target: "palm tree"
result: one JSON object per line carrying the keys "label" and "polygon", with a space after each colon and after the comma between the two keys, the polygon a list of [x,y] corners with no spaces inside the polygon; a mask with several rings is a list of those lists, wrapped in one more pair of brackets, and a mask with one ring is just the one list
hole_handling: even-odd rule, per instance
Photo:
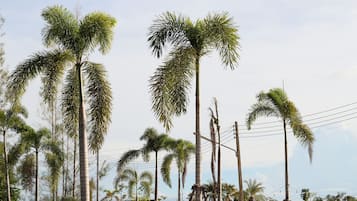
{"label": "palm tree", "polygon": [[181,201],[181,182],[182,184],[183,189],[184,187],[186,174],[187,172],[187,166],[190,159],[191,155],[195,153],[195,148],[193,144],[191,142],[180,139],[173,142],[170,147],[171,147],[169,153],[164,157],[161,168],[161,173],[164,181],[171,189],[171,182],[170,173],[172,161],[175,160],[178,170],[178,201]]}
{"label": "palm tree", "polygon": [[126,168],[120,173],[116,179],[116,185],[120,182],[127,182],[128,184],[128,193],[129,197],[133,198],[137,201],[139,200],[140,192],[144,198],[149,198],[151,189],[152,181],[152,176],[150,172],[146,171],[143,172],[139,175],[136,170],[130,168]]}
{"label": "palm tree", "polygon": [[[29,80],[40,74],[44,75],[42,93],[45,100],[52,98],[57,92],[57,86],[62,78],[68,66],[67,76],[65,80],[62,102],[67,133],[79,133],[80,182],[81,186],[81,201],[89,201],[88,157],[88,151],[86,129],[86,119],[84,99],[84,94],[87,95],[89,119],[89,129],[91,134],[99,138],[103,138],[108,128],[111,116],[111,90],[109,82],[106,79],[106,73],[103,65],[89,61],[87,56],[91,53],[98,47],[100,53],[104,54],[109,51],[113,35],[113,28],[117,22],[113,17],[101,12],[94,12],[87,15],[83,18],[79,19],[67,9],[61,6],[52,6],[43,10],[42,16],[47,23],[42,32],[44,44],[52,49],[35,54],[16,67],[15,71],[12,73],[8,87],[11,92],[16,95],[16,98],[22,95]],[[83,80],[86,79],[87,88],[83,88]]]}
{"label": "palm tree", "polygon": [[139,155],[142,155],[145,161],[149,161],[149,154],[152,152],[156,153],[155,154],[155,195],[154,197],[155,201],[157,201],[158,197],[158,152],[162,150],[168,150],[171,142],[172,142],[172,140],[169,136],[165,134],[161,134],[159,135],[156,129],[152,128],[147,128],[144,133],[140,138],[140,140],[145,140],[146,142],[142,148],[134,150],[130,150],[123,154],[121,158],[119,159],[117,168],[117,172],[120,173],[127,163],[139,157]]}
{"label": "palm tree", "polygon": [[309,157],[311,162],[312,158],[314,137],[309,127],[302,122],[302,119],[300,114],[293,102],[289,100],[286,94],[281,88],[270,89],[267,93],[262,92],[257,95],[258,102],[253,105],[252,106],[247,116],[247,125],[250,130],[253,122],[260,116],[276,117],[282,119],[284,133],[285,149],[285,201],[289,201],[288,176],[287,136],[286,127],[288,123],[292,129],[293,134],[300,142],[304,146],[308,148]]}
{"label": "palm tree", "polygon": [[6,181],[7,197],[7,201],[11,201],[11,190],[10,186],[9,169],[8,159],[7,148],[7,141],[6,136],[7,138],[7,132],[11,130],[15,131],[19,133],[22,128],[24,127],[25,123],[23,119],[23,117],[27,118],[27,113],[26,109],[18,104],[14,104],[8,109],[3,110],[1,107],[0,112],[0,131],[2,132],[3,138],[3,142],[4,164],[4,169]]}
{"label": "palm tree", "polygon": [[29,148],[33,148],[35,152],[35,197],[35,201],[39,201],[39,151],[44,148],[45,140],[48,140],[51,132],[48,129],[44,128],[37,130],[39,131],[34,131],[32,128],[28,128],[27,132],[22,135],[22,143],[26,144]]}
{"label": "palm tree", "polygon": [[[150,89],[152,97],[152,108],[159,121],[163,123],[164,127],[168,130],[172,127],[171,117],[178,116],[186,112],[188,103],[188,99],[187,94],[191,84],[192,77],[195,73],[195,92],[196,102],[195,106],[196,110],[195,126],[196,142],[196,187],[200,187],[201,179],[200,162],[201,158],[200,154],[201,150],[200,131],[200,89],[199,85],[200,59],[209,53],[214,49],[218,50],[222,62],[225,66],[229,66],[232,70],[236,67],[239,57],[237,50],[239,46],[239,37],[237,33],[237,29],[234,25],[232,20],[227,13],[209,15],[202,20],[198,20],[193,22],[188,18],[174,13],[166,12],[156,19],[150,28],[148,40],[153,53],[156,57],[160,58],[167,43],[171,44],[173,48],[163,65],[159,67],[150,79]],[[199,200],[200,195],[199,190],[195,197]]]}
{"label": "palm tree", "polygon": [[258,182],[255,180],[250,179],[243,182],[245,182],[247,186],[245,192],[247,196],[245,197],[249,200],[265,201],[264,200],[264,195],[262,194],[264,190],[262,183]]}

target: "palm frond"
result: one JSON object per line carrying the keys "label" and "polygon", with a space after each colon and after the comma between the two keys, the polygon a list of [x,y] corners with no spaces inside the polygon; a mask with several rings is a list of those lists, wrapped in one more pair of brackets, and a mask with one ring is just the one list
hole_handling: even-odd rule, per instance
{"label": "palm frond", "polygon": [[141,135],[140,140],[144,140],[149,141],[151,139],[157,138],[158,134],[157,130],[154,128],[147,128],[144,132],[142,136]]}
{"label": "palm frond", "polygon": [[171,119],[175,114],[176,116],[186,112],[188,101],[187,93],[191,86],[190,81],[193,75],[193,70],[194,52],[192,48],[180,47],[182,48],[178,48],[171,53],[166,61],[163,65],[159,67],[149,81],[150,83],[150,89],[152,100],[152,109],[159,121],[163,123],[164,127],[168,130],[172,127],[172,123]]}
{"label": "palm frond", "polygon": [[8,163],[11,167],[15,166],[23,154],[27,151],[26,148],[27,148],[26,145],[20,142],[12,146],[10,150],[9,149],[8,158]]}
{"label": "palm frond", "polygon": [[47,64],[45,70],[44,68],[42,79],[41,77],[42,82],[41,91],[40,93],[43,98],[44,102],[49,105],[51,105],[55,99],[58,93],[58,87],[62,79],[68,61],[64,60],[63,61],[59,61],[48,64]]}
{"label": "palm frond", "polygon": [[163,49],[167,42],[171,44],[176,47],[181,46],[186,46],[189,42],[186,36],[185,31],[187,24],[191,23],[189,19],[180,15],[176,15],[175,13],[170,12],[166,12],[157,18],[149,29],[148,40],[150,48],[152,48],[152,52],[157,58],[161,57]]}
{"label": "palm frond", "polygon": [[132,150],[128,151],[122,155],[118,162],[117,168],[117,172],[120,173],[126,165],[126,164],[135,159],[138,158],[141,153],[141,150],[139,149],[137,150]]}
{"label": "palm frond", "polygon": [[19,173],[21,185],[23,186],[25,190],[31,191],[34,185],[35,171],[35,158],[34,154],[27,154],[23,160],[21,160],[20,164],[17,169],[18,174]]}
{"label": "palm frond", "polygon": [[29,80],[33,79],[37,75],[45,71],[48,66],[61,66],[72,59],[72,55],[67,52],[64,52],[60,50],[55,50],[51,51],[48,51],[37,53],[32,56],[19,65],[18,65],[9,78],[8,89],[8,94],[9,98],[14,100],[23,95],[25,91],[25,87],[27,86]]}
{"label": "palm frond", "polygon": [[78,136],[78,122],[79,118],[78,114],[79,108],[79,82],[77,74],[77,69],[75,68],[71,68],[67,73],[67,75],[65,79],[65,83],[62,94],[62,98],[61,105],[63,113],[64,119],[64,123],[65,129],[68,134],[70,137],[74,137]]}
{"label": "palm frond", "polygon": [[260,116],[270,116],[279,117],[279,115],[276,110],[275,108],[271,107],[272,106],[268,104],[268,105],[263,102],[259,102],[252,105],[250,110],[247,116],[246,124],[247,124],[248,129],[251,129],[251,126],[254,121]]}
{"label": "palm frond", "polygon": [[72,50],[73,54],[78,52],[78,47],[77,47],[79,43],[78,38],[79,27],[78,22],[75,16],[67,9],[62,6],[52,6],[44,9],[42,13],[42,16],[46,22],[46,24],[42,31],[43,41],[46,46],[50,46],[56,44],[68,49]]}
{"label": "palm frond", "polygon": [[140,183],[141,189],[143,192],[144,193],[144,197],[148,198],[150,196],[151,188],[152,183],[150,183],[147,181],[141,181]]}
{"label": "palm frond", "polygon": [[140,180],[148,182],[150,185],[153,183],[153,177],[151,173],[152,172],[146,171],[145,171],[141,173],[139,179]]}
{"label": "palm frond", "polygon": [[291,126],[294,135],[304,147],[307,147],[309,156],[310,162],[312,162],[313,150],[313,144],[315,140],[312,132],[309,127],[305,124],[299,123],[291,122],[290,126]]}
{"label": "palm frond", "polygon": [[205,33],[206,36],[209,44],[213,44],[218,51],[223,64],[230,67],[232,70],[236,67],[238,63],[239,57],[238,49],[240,45],[239,42],[240,37],[239,37],[237,28],[234,24],[232,18],[228,16],[228,13],[224,13],[220,14],[210,14],[203,20]]}
{"label": "palm frond", "polygon": [[172,187],[171,182],[170,173],[172,160],[174,159],[175,155],[176,154],[169,154],[164,157],[161,167],[161,173],[163,181],[171,188]]}
{"label": "palm frond", "polygon": [[107,14],[100,12],[94,12],[87,15],[81,20],[80,25],[79,32],[80,38],[84,40],[84,44],[86,45],[85,49],[91,51],[99,45],[99,49],[102,54],[107,53],[111,47],[111,43],[113,39],[113,29],[116,24],[116,19]]}
{"label": "palm frond", "polygon": [[112,94],[110,85],[106,78],[106,72],[103,65],[89,62],[84,62],[84,71],[87,78],[87,93],[89,108],[89,126],[90,130],[89,141],[89,148],[94,152],[100,149],[104,142],[104,138],[107,132],[111,119],[112,98]]}

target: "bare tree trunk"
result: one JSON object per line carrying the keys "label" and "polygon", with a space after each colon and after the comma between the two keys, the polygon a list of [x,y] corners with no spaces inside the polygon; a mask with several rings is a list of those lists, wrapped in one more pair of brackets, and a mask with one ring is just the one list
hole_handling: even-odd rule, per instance
{"label": "bare tree trunk", "polygon": [[178,201],[181,201],[181,181],[180,170],[178,167]]}
{"label": "bare tree trunk", "polygon": [[35,160],[36,166],[35,179],[36,177],[35,182],[35,201],[39,201],[39,168],[38,155],[38,151],[36,148],[35,155]]}
{"label": "bare tree trunk", "polygon": [[77,62],[76,66],[78,75],[79,85],[79,99],[80,103],[79,112],[79,149],[80,171],[80,183],[81,201],[89,201],[89,189],[88,168],[88,148],[86,132],[86,119],[84,103],[82,85],[82,81],[81,66],[80,62]]}
{"label": "bare tree trunk", "polygon": [[99,150],[98,148],[96,155],[97,153],[97,162],[96,167],[97,165],[96,170],[96,201],[99,201]]}
{"label": "bare tree trunk", "polygon": [[286,126],[286,122],[284,118],[283,120],[284,132],[285,152],[285,201],[289,201],[289,190],[288,173],[288,158],[287,141],[287,137]]}
{"label": "bare tree trunk", "polygon": [[155,201],[159,200],[158,199],[158,153],[159,152],[155,151],[155,193],[154,197]]}
{"label": "bare tree trunk", "polygon": [[10,180],[9,176],[8,159],[7,155],[6,140],[6,132],[4,128],[3,133],[3,144],[4,158],[5,162],[4,160],[5,172],[6,181],[7,195],[7,200],[10,201],[11,201],[11,195]]}
{"label": "bare tree trunk", "polygon": [[77,137],[75,134],[74,139],[74,147],[73,162],[73,175],[72,190],[72,197],[75,197],[76,179],[76,156],[77,152],[76,154],[77,150],[76,151],[77,147]]}
{"label": "bare tree trunk", "polygon": [[[66,173],[65,173],[66,171],[65,166],[66,168],[66,164],[65,159],[62,166],[62,197],[65,196],[65,187],[66,189],[65,181]],[[62,150],[64,154],[65,152],[65,148],[64,150],[65,142],[64,137],[64,133],[62,130]]]}
{"label": "bare tree trunk", "polygon": [[196,97],[195,104],[195,108],[196,112],[195,123],[196,144],[196,157],[195,180],[196,196],[195,194],[196,201],[201,201],[202,198],[201,193],[201,186],[200,188],[201,180],[201,148],[200,127],[200,101],[199,80],[199,55],[197,55],[196,58],[195,68],[196,72],[196,88],[195,99]]}

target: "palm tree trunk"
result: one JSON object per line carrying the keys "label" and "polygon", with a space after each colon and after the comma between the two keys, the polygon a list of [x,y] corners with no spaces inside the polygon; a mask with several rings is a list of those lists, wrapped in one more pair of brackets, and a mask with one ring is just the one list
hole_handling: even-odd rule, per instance
{"label": "palm tree trunk", "polygon": [[[65,184],[65,170],[66,172],[65,167],[66,166],[65,159],[62,166],[62,197],[64,196],[65,188],[66,187]],[[64,148],[65,144],[64,137],[64,133],[63,131],[61,132],[62,136],[62,152],[65,153],[65,149]]]}
{"label": "palm tree trunk", "polygon": [[196,164],[195,175],[196,193],[195,197],[196,197],[195,201],[201,201],[201,190],[200,185],[201,177],[200,179],[201,171],[201,153],[200,155],[201,149],[200,129],[200,110],[199,81],[199,55],[197,55],[196,58],[195,69],[196,67],[196,91],[195,95],[196,101],[195,107],[196,113],[195,121],[196,147]]}
{"label": "palm tree trunk", "polygon": [[39,164],[38,159],[38,151],[36,148],[35,155],[35,162],[36,166],[35,179],[35,201],[39,201],[39,166],[38,162]]}
{"label": "palm tree trunk", "polygon": [[96,170],[96,201],[99,201],[99,150],[98,148],[96,155],[97,153],[97,162],[96,167],[97,165]]}
{"label": "palm tree trunk", "polygon": [[7,155],[6,140],[6,132],[4,128],[3,133],[3,144],[4,158],[5,162],[4,160],[5,172],[6,181],[7,195],[7,200],[10,201],[11,201],[11,195],[10,180],[9,176],[8,161]]}
{"label": "palm tree trunk", "polygon": [[287,136],[286,127],[286,123],[285,119],[283,119],[284,133],[285,150],[285,201],[289,201],[289,190],[288,173],[288,158],[287,141]]}
{"label": "palm tree trunk", "polygon": [[86,132],[85,127],[86,129],[86,120],[84,103],[82,86],[82,82],[81,65],[78,61],[76,65],[79,83],[79,99],[80,103],[79,112],[79,146],[80,174],[80,183],[81,201],[89,201],[89,189],[88,168],[88,148]]}
{"label": "palm tree trunk", "polygon": [[136,192],[135,196],[135,200],[138,201],[138,189],[137,185],[138,181],[137,180],[135,186],[136,190],[135,188],[136,191],[135,194]]}
{"label": "palm tree trunk", "polygon": [[180,170],[178,167],[178,201],[181,201],[181,179],[180,174]]}
{"label": "palm tree trunk", "polygon": [[220,127],[221,126],[217,125],[218,141],[218,169],[217,167],[218,171],[218,180],[217,185],[218,183],[218,190],[217,188],[218,194],[218,201],[221,201],[222,199],[222,191],[221,174],[221,144],[220,131]]}
{"label": "palm tree trunk", "polygon": [[74,139],[74,146],[73,161],[73,175],[72,190],[72,197],[75,197],[76,180],[76,162],[77,146],[77,137],[75,134]]}
{"label": "palm tree trunk", "polygon": [[155,193],[154,197],[155,201],[157,201],[158,197],[158,151],[155,151]]}

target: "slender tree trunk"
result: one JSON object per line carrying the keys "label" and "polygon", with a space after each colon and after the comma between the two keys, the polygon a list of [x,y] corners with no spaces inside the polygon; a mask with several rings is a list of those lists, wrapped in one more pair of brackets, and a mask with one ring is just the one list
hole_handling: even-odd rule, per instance
{"label": "slender tree trunk", "polygon": [[[62,197],[64,196],[65,192],[65,179],[66,175],[65,173],[66,171],[65,166],[66,168],[66,164],[65,159],[62,166]],[[65,152],[65,148],[64,150],[65,142],[64,137],[64,133],[62,130],[62,150],[64,154]]]}
{"label": "slender tree trunk", "polygon": [[99,149],[98,149],[96,154],[97,156],[97,162],[96,167],[97,165],[96,170],[96,201],[99,201]]}
{"label": "slender tree trunk", "polygon": [[196,72],[196,91],[195,95],[196,101],[195,106],[196,112],[195,123],[196,149],[196,166],[195,173],[196,191],[195,200],[197,201],[201,201],[201,185],[200,187],[201,181],[201,147],[200,128],[200,101],[199,80],[199,55],[197,55],[196,58],[195,68]]}
{"label": "slender tree trunk", "polygon": [[79,149],[80,171],[80,183],[81,201],[89,201],[89,189],[88,168],[88,148],[86,132],[86,120],[84,102],[83,95],[82,82],[81,65],[79,61],[76,65],[78,75],[79,85],[78,84],[79,90],[79,99],[80,103],[79,112]]}
{"label": "slender tree trunk", "polygon": [[159,200],[158,199],[158,153],[159,152],[155,151],[155,193],[154,197],[155,201]]}
{"label": "slender tree trunk", "polygon": [[288,172],[288,156],[287,143],[287,139],[286,124],[286,120],[284,119],[283,118],[284,134],[285,150],[285,201],[289,201],[289,189]]}
{"label": "slender tree trunk", "polygon": [[73,162],[73,175],[72,190],[72,197],[75,197],[76,181],[76,162],[77,146],[77,137],[75,134],[74,139],[74,147]]}
{"label": "slender tree trunk", "polygon": [[[218,169],[217,167],[218,171],[218,180],[217,185],[218,183],[218,190],[217,188],[218,194],[218,201],[221,201],[222,199],[222,190],[221,173],[221,142],[220,131],[220,127],[217,122],[218,143]],[[218,119],[218,116],[217,117]]]}
{"label": "slender tree trunk", "polygon": [[138,181],[136,181],[135,188],[136,188],[135,191],[136,189],[135,200],[138,201],[138,189],[137,185]]}
{"label": "slender tree trunk", "polygon": [[38,153],[39,155],[37,148],[35,151],[35,162],[36,166],[35,179],[35,201],[39,201],[39,168]]}
{"label": "slender tree trunk", "polygon": [[6,132],[4,128],[3,133],[3,146],[4,158],[5,162],[4,160],[5,174],[6,180],[7,196],[7,200],[10,201],[11,201],[11,195],[10,180],[9,176],[8,159],[7,155],[6,140]]}
{"label": "slender tree trunk", "polygon": [[66,152],[66,167],[65,180],[65,184],[64,195],[66,198],[67,194],[68,181],[69,167],[69,150],[68,152],[69,148],[69,138],[70,137],[66,136],[66,149],[67,147]]}
{"label": "slender tree trunk", "polygon": [[180,170],[178,167],[178,201],[181,201],[181,179],[180,174]]}

